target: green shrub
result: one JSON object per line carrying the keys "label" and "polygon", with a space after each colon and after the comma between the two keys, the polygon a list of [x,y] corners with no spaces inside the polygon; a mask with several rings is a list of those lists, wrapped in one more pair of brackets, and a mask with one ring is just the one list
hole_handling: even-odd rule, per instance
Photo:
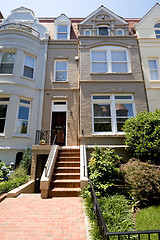
{"label": "green shrub", "polygon": [[129,190],[135,201],[139,201],[142,203],[152,203],[157,201],[160,200],[160,168],[155,165],[147,163],[142,162],[138,159],[133,158],[129,160],[129,162],[121,166],[121,170],[123,171],[125,181],[129,187]]}
{"label": "green shrub", "polygon": [[142,160],[149,160],[156,161],[158,165],[160,162],[160,110],[156,110],[154,113],[148,112],[142,112],[138,114],[133,118],[128,119],[125,123],[124,126],[124,131],[126,132],[125,139],[125,143],[128,147],[128,149],[132,154],[133,156],[141,159]]}
{"label": "green shrub", "polygon": [[130,208],[128,200],[122,195],[120,195],[116,194],[116,195],[105,197],[98,199],[99,204],[107,226],[109,232],[114,232],[133,231],[134,229],[134,225],[130,211]]}
{"label": "green shrub", "polygon": [[31,150],[28,148],[27,147],[22,157],[22,159],[20,163],[20,166],[26,169],[28,173],[30,173],[31,161]]}
{"label": "green shrub", "polygon": [[105,193],[110,192],[112,191],[114,186],[117,179],[122,179],[122,176],[119,170],[118,165],[120,161],[121,158],[117,155],[115,153],[113,149],[108,149],[110,148],[104,149],[96,147],[95,147],[94,151],[88,165],[89,173],[89,178],[90,178],[92,182],[97,196],[101,196],[107,194]]}
{"label": "green shrub", "polygon": [[[4,162],[0,160],[0,178],[0,182],[5,180],[6,178],[7,180],[7,175],[11,169],[11,166],[6,166]],[[2,170],[1,168],[4,167],[6,168],[6,170]]]}

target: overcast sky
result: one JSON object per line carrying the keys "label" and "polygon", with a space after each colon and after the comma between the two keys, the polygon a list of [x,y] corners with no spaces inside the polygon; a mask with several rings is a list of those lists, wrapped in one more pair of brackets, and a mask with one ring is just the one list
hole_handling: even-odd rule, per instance
{"label": "overcast sky", "polygon": [[100,6],[103,5],[118,15],[125,18],[141,18],[152,8],[155,3],[160,2],[156,0],[5,0],[1,1],[0,6],[0,10],[5,18],[10,14],[10,11],[18,7],[23,6],[32,9],[37,17],[58,17],[61,13],[65,13],[69,17],[85,17],[95,10]]}

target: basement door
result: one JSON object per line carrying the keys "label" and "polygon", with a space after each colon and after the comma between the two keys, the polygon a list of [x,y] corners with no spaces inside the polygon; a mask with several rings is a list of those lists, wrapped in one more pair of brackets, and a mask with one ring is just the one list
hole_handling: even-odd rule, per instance
{"label": "basement door", "polygon": [[56,135],[56,144],[61,146],[65,146],[66,142],[66,112],[52,112],[52,142],[54,139]]}

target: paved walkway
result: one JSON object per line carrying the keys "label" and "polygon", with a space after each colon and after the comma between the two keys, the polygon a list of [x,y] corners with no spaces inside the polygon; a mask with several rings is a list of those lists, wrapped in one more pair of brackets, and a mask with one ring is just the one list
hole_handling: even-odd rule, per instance
{"label": "paved walkway", "polygon": [[0,239],[3,240],[61,240],[86,240],[85,222],[81,198],[76,197],[44,199],[41,199],[39,194],[22,194],[17,198],[8,198],[0,203]]}

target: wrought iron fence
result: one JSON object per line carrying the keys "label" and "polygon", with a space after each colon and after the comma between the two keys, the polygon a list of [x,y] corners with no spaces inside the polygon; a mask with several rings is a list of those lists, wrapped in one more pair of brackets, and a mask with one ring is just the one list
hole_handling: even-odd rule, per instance
{"label": "wrought iron fence", "polygon": [[91,193],[93,202],[93,206],[94,210],[100,230],[102,236],[104,240],[110,240],[114,239],[119,240],[124,240],[122,239],[129,240],[133,239],[136,240],[142,240],[140,239],[147,240],[151,240],[153,239],[152,237],[154,234],[154,239],[160,240],[160,230],[156,230],[138,231],[118,232],[109,232],[106,225],[104,218],[99,205],[93,186],[90,179],[89,178],[89,182],[91,187]]}
{"label": "wrought iron fence", "polygon": [[7,24],[0,26],[0,30],[9,29],[16,29],[28,32],[38,37],[39,39],[40,34],[39,32],[32,28],[22,24],[16,23],[11,23]]}
{"label": "wrought iron fence", "polygon": [[[55,130],[37,130],[36,133],[35,145],[44,144],[52,145],[54,140],[56,141],[56,140],[55,136],[57,135]],[[54,143],[55,145],[55,142]]]}

